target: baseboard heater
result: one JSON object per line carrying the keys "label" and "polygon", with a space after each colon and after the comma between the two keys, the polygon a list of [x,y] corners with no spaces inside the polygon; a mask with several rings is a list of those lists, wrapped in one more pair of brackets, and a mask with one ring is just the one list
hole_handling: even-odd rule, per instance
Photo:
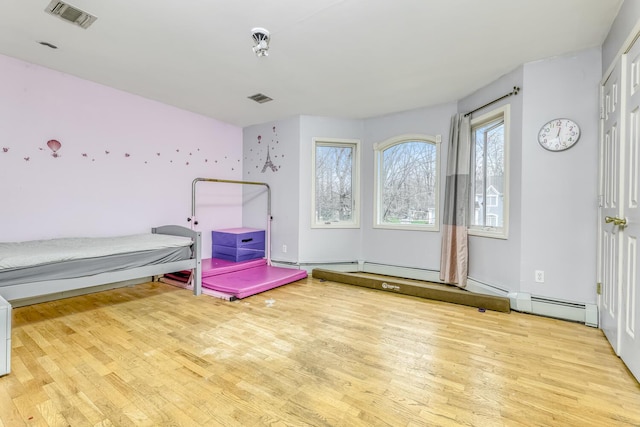
{"label": "baseboard heater", "polygon": [[513,292],[508,294],[510,300],[511,308],[516,311],[544,316],[583,323],[588,326],[595,327],[599,327],[598,316],[598,308],[596,304],[577,303],[552,299],[536,296],[523,292]]}

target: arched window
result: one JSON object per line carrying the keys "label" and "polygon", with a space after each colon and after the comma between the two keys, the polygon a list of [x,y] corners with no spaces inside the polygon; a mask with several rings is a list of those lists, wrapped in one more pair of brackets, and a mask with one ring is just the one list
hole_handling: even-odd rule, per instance
{"label": "arched window", "polygon": [[402,135],[374,145],[375,155],[375,206],[374,227],[385,228],[424,230],[437,231],[439,227],[439,147],[440,138],[426,135]]}

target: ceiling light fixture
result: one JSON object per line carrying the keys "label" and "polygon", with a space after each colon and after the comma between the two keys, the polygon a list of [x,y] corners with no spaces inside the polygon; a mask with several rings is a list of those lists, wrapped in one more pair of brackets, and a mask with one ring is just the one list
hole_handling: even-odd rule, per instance
{"label": "ceiling light fixture", "polygon": [[258,27],[251,30],[253,40],[255,44],[253,50],[257,57],[264,57],[268,56],[269,45],[270,39],[270,35],[269,31],[263,28]]}

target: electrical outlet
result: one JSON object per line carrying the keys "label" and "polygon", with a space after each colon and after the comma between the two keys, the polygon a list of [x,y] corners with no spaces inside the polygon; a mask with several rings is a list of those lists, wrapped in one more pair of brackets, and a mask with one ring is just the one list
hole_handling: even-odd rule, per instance
{"label": "electrical outlet", "polygon": [[283,253],[287,253],[287,246],[288,245],[284,244],[282,246],[282,251]]}
{"label": "electrical outlet", "polygon": [[535,270],[535,282],[540,283],[544,283],[544,271],[540,270]]}

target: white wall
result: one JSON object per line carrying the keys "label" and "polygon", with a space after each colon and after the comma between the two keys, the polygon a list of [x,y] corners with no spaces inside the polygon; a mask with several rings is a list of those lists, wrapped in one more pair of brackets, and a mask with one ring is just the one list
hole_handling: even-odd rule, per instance
{"label": "white wall", "polygon": [[602,46],[602,71],[601,75],[604,75],[609,67],[614,61],[617,55],[625,42],[630,35],[635,34],[634,29],[639,24],[638,19],[640,16],[640,0],[625,0],[622,5]]}
{"label": "white wall", "polygon": [[[599,83],[601,75],[601,49],[595,48],[565,56],[524,64],[524,120],[522,130],[522,244],[520,268],[521,272],[521,290],[546,297],[591,303],[596,302],[597,194],[599,125]],[[577,122],[581,129],[580,139],[571,149],[560,152],[551,152],[544,149],[537,143],[537,134],[543,124],[554,118],[569,118]],[[544,270],[546,283],[535,283],[534,270]]]}
{"label": "white wall", "polygon": [[[601,67],[600,49],[594,48],[568,55],[523,65],[458,102],[362,120],[349,120],[307,116],[245,129],[245,179],[253,179],[255,167],[264,165],[264,155],[251,161],[252,152],[247,153],[259,134],[268,134],[275,124],[280,135],[286,133],[291,140],[285,143],[286,160],[279,171],[278,191],[287,191],[287,198],[274,203],[274,211],[282,210],[288,213],[297,209],[297,218],[291,218],[274,236],[274,258],[304,264],[364,260],[368,262],[439,271],[441,239],[440,232],[397,231],[373,228],[374,144],[400,134],[417,133],[442,136],[441,157],[441,199],[444,194],[444,181],[450,118],[456,112],[465,113],[512,90],[515,85],[521,87],[522,92],[477,112],[481,114],[505,104],[510,104],[511,127],[509,161],[510,175],[509,238],[505,240],[470,236],[470,278],[509,291],[525,291],[537,296],[586,303],[595,302],[595,283],[597,196],[598,84]],[[362,208],[360,229],[311,229],[311,151],[313,137],[361,139],[361,190]],[[555,116],[575,119],[582,127],[582,137],[577,145],[565,152],[551,153],[538,146],[537,135],[540,126]],[[545,284],[539,284],[534,281],[534,270],[545,271]],[[279,253],[282,242],[289,246],[288,254]],[[279,233],[288,241],[277,241]],[[297,235],[297,247],[290,242]]]}
{"label": "white wall", "polygon": [[[362,152],[363,124],[362,120],[353,120],[306,116],[301,116],[300,120],[299,195],[299,260],[303,263],[349,261],[357,261],[360,257],[362,238],[361,229],[311,229],[312,214],[311,210],[312,160],[313,138],[340,138],[361,140],[361,150]],[[365,175],[361,175],[361,181],[366,181]],[[361,166],[364,160],[361,152]],[[363,186],[361,182],[361,194]]]}
{"label": "white wall", "polygon": [[[362,121],[304,116],[299,116],[280,121],[247,127],[243,132],[244,160],[244,180],[266,182],[272,187],[272,260],[295,263],[311,263],[345,261],[356,261],[360,252],[361,229],[311,229],[311,197],[312,169],[311,156],[314,137],[362,139]],[[265,195],[247,185],[244,192],[243,224],[248,226],[261,228],[265,226],[264,217],[266,202]],[[266,145],[270,146],[270,158],[278,170],[263,169],[266,159]],[[283,246],[287,246],[287,251],[283,252]]]}
{"label": "white wall", "polygon": [[458,102],[458,112],[465,113],[475,109],[512,91],[515,85],[523,90],[517,95],[509,97],[488,107],[474,114],[472,118],[492,110],[506,104],[510,105],[509,180],[509,225],[508,240],[490,238],[474,236],[469,236],[469,276],[474,279],[510,291],[518,290],[520,278],[521,234],[521,190],[522,182],[521,175],[522,163],[527,160],[522,158],[523,95],[528,91],[527,82],[523,80],[522,66],[511,72]]}
{"label": "white wall", "polygon": [[[244,168],[243,179],[247,181],[264,182],[270,184],[272,200],[272,225],[271,236],[272,259],[280,261],[297,262],[299,254],[298,240],[299,236],[299,186],[300,128],[298,116],[284,120],[248,127],[243,132]],[[248,185],[244,186],[243,226],[266,229],[267,223],[267,196],[263,187]],[[270,152],[269,157],[276,170],[268,167],[263,171],[267,159],[267,148]],[[287,253],[283,252],[283,245],[287,245]]]}
{"label": "white wall", "polygon": [[[449,125],[451,116],[456,113],[456,103],[451,103],[438,106],[412,110],[365,120],[365,137],[363,143],[362,172],[363,189],[362,196],[364,210],[362,218],[362,258],[368,262],[439,271],[440,261],[441,233],[432,231],[402,231],[373,228],[374,194],[374,144],[402,134],[422,134],[434,136],[441,135],[442,141],[440,149],[440,199],[443,200],[446,171],[447,142],[449,137]],[[440,203],[440,217],[444,206]]]}
{"label": "white wall", "polygon": [[[12,241],[58,237],[111,235],[148,232],[152,227],[165,224],[189,225],[186,220],[191,214],[191,182],[195,177],[212,175],[234,179],[241,178],[241,129],[221,122],[5,56],[0,56],[0,168],[0,193],[4,199],[0,206],[0,241]],[[206,205],[199,209],[202,230],[214,229],[218,224],[240,222],[239,193],[214,193],[203,191],[201,195]],[[55,158],[47,143],[51,139],[57,139],[62,145]],[[209,245],[205,238],[205,256]],[[216,217],[208,214],[212,208]]]}
{"label": "white wall", "polygon": [[[444,195],[445,169],[450,118],[457,112],[467,112],[518,87],[522,89],[520,93],[481,110],[478,115],[508,103],[510,107],[511,127],[509,154],[510,184],[509,213],[510,219],[508,240],[470,236],[470,278],[509,291],[526,291],[538,296],[590,303],[594,301],[596,236],[597,122],[597,86],[600,69],[600,54],[597,48],[562,57],[526,64],[457,102],[362,120],[348,120],[305,116],[274,124],[270,123],[245,129],[245,179],[254,179],[265,176],[255,171],[264,165],[264,152],[260,157],[246,149],[256,146],[257,135],[269,135],[273,126],[291,137],[281,138],[287,160],[276,174],[266,174],[280,177],[275,191],[287,191],[288,197],[274,202],[274,211],[298,212],[297,221],[292,217],[274,236],[274,259],[305,263],[349,262],[359,260],[375,263],[437,271],[440,265],[441,232],[388,230],[373,228],[374,159],[373,145],[395,136],[410,133],[441,135],[441,199]],[[361,139],[361,192],[362,208],[360,229],[311,229],[311,151],[313,137]],[[572,118],[582,125],[583,134],[579,143],[570,150],[560,153],[550,153],[537,144],[537,133],[540,126],[551,118],[560,116]],[[545,270],[545,284],[534,283],[534,270]],[[557,220],[558,216],[571,218],[571,225]],[[288,244],[288,254],[280,253],[282,243]],[[298,246],[290,242],[297,234]]]}

